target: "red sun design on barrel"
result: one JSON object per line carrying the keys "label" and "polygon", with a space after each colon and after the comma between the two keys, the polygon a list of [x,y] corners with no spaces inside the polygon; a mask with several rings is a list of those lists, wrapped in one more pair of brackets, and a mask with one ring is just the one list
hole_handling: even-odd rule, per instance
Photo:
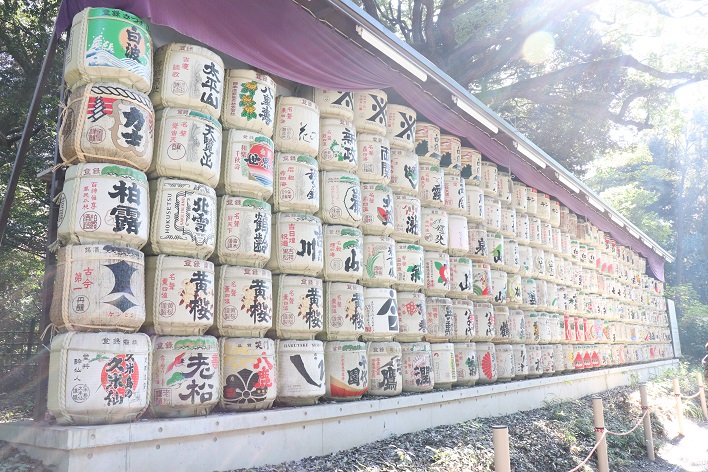
{"label": "red sun design on barrel", "polygon": [[117,354],[108,362],[103,367],[101,374],[101,384],[108,395],[104,398],[109,406],[123,403],[125,399],[129,399],[133,397],[139,380],[139,370],[132,354]]}
{"label": "red sun design on barrel", "polygon": [[481,367],[483,372],[488,379],[493,379],[493,369],[492,364],[491,353],[487,352],[482,358]]}

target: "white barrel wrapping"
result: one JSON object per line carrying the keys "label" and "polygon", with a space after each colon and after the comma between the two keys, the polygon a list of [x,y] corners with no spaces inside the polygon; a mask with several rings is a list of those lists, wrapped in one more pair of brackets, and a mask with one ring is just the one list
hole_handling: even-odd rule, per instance
{"label": "white barrel wrapping", "polygon": [[396,149],[391,149],[391,178],[389,184],[394,193],[414,196],[418,197],[419,179],[419,167],[418,158],[413,152]]}
{"label": "white barrel wrapping", "polygon": [[348,340],[357,339],[365,332],[364,309],[364,290],[362,286],[354,283],[342,282],[325,282],[324,287],[324,328],[322,332],[317,334],[317,338],[323,340]]}
{"label": "white barrel wrapping", "polygon": [[452,256],[465,256],[469,254],[470,250],[468,228],[468,222],[466,216],[451,214],[448,217],[448,253]]}
{"label": "white barrel wrapping", "polygon": [[93,82],[82,86],[73,91],[69,97],[58,138],[58,144],[62,160],[67,164],[90,162],[116,164],[130,166],[142,171],[147,170],[153,158],[154,124],[154,110],[149,98],[143,93],[113,82]]}
{"label": "white barrel wrapping", "polygon": [[353,95],[354,124],[359,132],[370,133],[382,136],[386,136],[387,132],[387,106],[388,102],[387,95],[384,91],[374,89],[361,92],[354,92]]}
{"label": "white barrel wrapping", "polygon": [[267,202],[245,197],[222,196],[218,199],[217,204],[218,223],[216,243],[211,259],[218,263],[245,266],[264,267],[270,258],[272,252],[271,239],[271,207]]}
{"label": "white barrel wrapping", "polygon": [[358,155],[356,130],[352,122],[342,118],[321,117],[320,122],[320,137],[319,150],[317,158],[320,167],[324,170],[337,170],[356,173],[358,166]]}
{"label": "white barrel wrapping", "polygon": [[462,147],[461,152],[461,176],[466,180],[466,185],[477,186],[481,186],[481,181],[482,177],[481,172],[481,153],[473,148]]}
{"label": "white barrel wrapping", "polygon": [[448,298],[438,297],[426,297],[426,312],[428,333],[425,337],[426,341],[431,342],[447,342],[453,334],[454,324],[454,316],[452,304],[452,300]]}
{"label": "white barrel wrapping", "polygon": [[157,253],[195,257],[206,259],[211,255],[215,248],[217,222],[216,218],[217,208],[216,197],[214,189],[192,181],[168,178],[160,178],[150,182],[151,215],[150,238],[145,252],[152,255]]}
{"label": "white barrel wrapping", "polygon": [[387,288],[378,288],[366,287],[364,290],[364,304],[365,330],[361,337],[366,341],[388,341],[392,340],[399,330],[398,319],[397,296],[395,290]]}
{"label": "white barrel wrapping", "polygon": [[274,179],[272,201],[274,212],[284,212],[301,211],[313,214],[319,210],[320,200],[320,186],[317,161],[308,156],[290,153],[276,153],[275,158]]}
{"label": "white barrel wrapping", "polygon": [[451,298],[462,299],[468,299],[473,293],[473,281],[474,279],[471,260],[465,257],[450,257],[450,290],[447,295]]}
{"label": "white barrel wrapping", "polygon": [[390,147],[388,141],[384,136],[360,132],[357,136],[357,155],[358,161],[357,174],[362,182],[369,183],[388,185],[391,178],[391,164]]}
{"label": "white barrel wrapping", "polygon": [[228,69],[225,73],[224,82],[223,103],[221,111],[221,120],[225,128],[232,128],[253,131],[271,137],[273,133],[275,110],[275,101],[276,85],[272,78],[267,75],[248,69]]}
{"label": "white barrel wrapping", "polygon": [[501,204],[500,200],[494,197],[491,197],[485,194],[484,199],[485,223],[488,231],[497,232],[501,230]]}
{"label": "white barrel wrapping", "polygon": [[415,136],[417,116],[416,111],[412,108],[396,104],[388,104],[386,115],[386,136],[393,148],[411,152],[415,150]]}
{"label": "white barrel wrapping", "polygon": [[472,294],[469,295],[471,299],[478,302],[488,302],[492,300],[491,275],[491,267],[489,264],[481,263],[472,263],[472,273],[473,281]]}
{"label": "white barrel wrapping", "polygon": [[349,121],[353,121],[353,96],[352,92],[323,89],[314,87],[302,86],[300,90],[300,95],[314,102],[320,108],[320,117],[325,117],[340,118]]}
{"label": "white barrel wrapping", "polygon": [[274,310],[273,327],[268,333],[269,337],[275,337],[281,339],[299,339],[303,340],[314,339],[317,334],[323,330],[323,288],[321,279],[299,275],[280,275],[273,278],[273,302]]}
{"label": "white barrel wrapping", "polygon": [[219,342],[221,394],[219,404],[222,409],[233,411],[248,411],[266,409],[271,407],[276,397],[277,386],[276,371],[276,356],[275,341],[268,338],[220,338]]}
{"label": "white barrel wrapping", "polygon": [[454,384],[460,386],[474,386],[479,378],[479,366],[477,360],[476,343],[453,343],[454,350],[457,380]]}
{"label": "white barrel wrapping", "polygon": [[323,228],[320,218],[304,213],[277,213],[273,219],[272,226],[272,255],[266,267],[274,273],[298,274],[316,276],[322,271],[324,262],[323,235]]}
{"label": "white barrel wrapping", "polygon": [[308,340],[276,340],[276,374],[277,394],[276,401],[280,404],[291,406],[314,405],[326,392],[324,345],[322,341]]}
{"label": "white barrel wrapping", "polygon": [[425,207],[440,208],[444,208],[444,198],[445,194],[444,183],[444,175],[443,171],[440,167],[433,165],[421,164],[419,166],[419,191],[418,196],[421,200],[421,204]]}
{"label": "white barrel wrapping", "polygon": [[341,225],[324,225],[323,231],[324,259],[323,275],[326,281],[355,282],[363,277],[364,263],[363,236],[359,229]]}
{"label": "white barrel wrapping", "polygon": [[263,200],[270,198],[273,193],[273,178],[275,157],[273,141],[266,136],[252,131],[232,129],[226,129],[223,134],[221,174],[218,185],[216,189],[219,195],[225,194],[256,198]]}
{"label": "white barrel wrapping", "polygon": [[366,343],[354,341],[329,341],[324,343],[325,377],[325,398],[338,401],[358,399],[368,390],[368,363],[366,353]]}
{"label": "white barrel wrapping", "polygon": [[214,320],[215,300],[215,275],[213,262],[180,256],[159,255],[146,258],[145,265],[147,312],[144,328],[147,332],[159,335],[203,335],[212,325]]}
{"label": "white barrel wrapping", "polygon": [[214,333],[220,336],[237,337],[263,337],[272,326],[273,313],[272,284],[272,276],[270,271],[258,268],[222,265],[216,268],[216,303]]}
{"label": "white barrel wrapping", "polygon": [[430,208],[424,206],[421,211],[421,222],[422,232],[420,244],[427,250],[438,251],[447,251],[449,244],[449,216],[445,210],[437,208]]}
{"label": "white barrel wrapping", "polygon": [[520,182],[513,182],[512,185],[513,190],[512,205],[518,212],[526,212],[528,208],[527,195],[528,191],[528,187],[524,184]]}
{"label": "white barrel wrapping", "polygon": [[493,342],[498,343],[511,343],[510,313],[508,308],[504,306],[494,306],[495,332],[495,337],[493,338]]}
{"label": "white barrel wrapping", "polygon": [[415,132],[415,152],[419,159],[421,164],[432,165],[439,166],[441,155],[440,138],[441,140],[440,128],[432,123],[417,121]]}
{"label": "white barrel wrapping", "polygon": [[421,205],[420,200],[416,197],[405,195],[394,194],[394,230],[391,235],[397,242],[408,242],[418,244],[421,236]]}
{"label": "white barrel wrapping", "polygon": [[462,150],[460,138],[450,135],[441,134],[441,158],[440,165],[446,174],[460,176],[462,167]]}
{"label": "white barrel wrapping", "polygon": [[415,292],[407,292],[397,291],[397,306],[399,321],[399,333],[395,335],[395,341],[406,342],[422,341],[427,332],[427,318],[425,296],[423,293]]}
{"label": "white barrel wrapping", "polygon": [[481,163],[482,177],[482,186],[485,196],[494,197],[496,198],[498,194],[498,168],[496,164],[488,161],[484,161]]}
{"label": "white barrel wrapping", "polygon": [[362,205],[362,220],[360,227],[363,232],[368,235],[380,235],[389,236],[394,230],[395,215],[394,210],[393,193],[390,187],[379,184],[371,184],[365,183],[361,185]]}
{"label": "white barrel wrapping", "polygon": [[319,151],[320,137],[320,114],[318,106],[313,102],[304,98],[297,97],[279,96],[276,100],[275,120],[273,139],[277,151],[303,154],[316,159]]}
{"label": "white barrel wrapping", "polygon": [[523,344],[514,344],[512,348],[514,357],[515,369],[514,367],[515,378],[520,379],[526,378],[529,372],[528,357],[526,346]]}
{"label": "white barrel wrapping", "polygon": [[479,365],[479,376],[478,383],[483,384],[487,384],[496,382],[498,377],[495,345],[487,342],[476,343],[477,358]]}
{"label": "white barrel wrapping", "polygon": [[349,226],[358,227],[362,219],[362,202],[360,181],[357,175],[345,172],[333,171],[322,171],[320,175],[320,202],[319,211],[315,214],[320,217],[325,224],[341,224]]}
{"label": "white barrel wrapping", "polygon": [[516,366],[514,356],[513,348],[511,344],[496,344],[495,347],[497,363],[497,379],[503,382],[512,380],[515,376],[515,368]]}
{"label": "white barrel wrapping", "polygon": [[73,245],[57,250],[57,264],[50,315],[54,327],[59,330],[84,331],[115,331],[134,332],[140,328],[146,317],[145,302],[145,270],[143,253],[135,249],[108,244],[99,245]]}
{"label": "white barrel wrapping", "polygon": [[476,326],[475,334],[472,339],[473,341],[482,342],[490,342],[496,335],[494,312],[493,306],[489,303],[478,303],[474,302],[475,328]]}
{"label": "white barrel wrapping", "polygon": [[168,43],[156,50],[154,60],[154,78],[152,91],[150,97],[156,109],[171,107],[187,108],[206,113],[218,119],[221,111],[223,94],[224,74],[224,65],[222,60],[218,55],[206,48],[190,44],[176,43]]}
{"label": "white barrel wrapping", "polygon": [[392,396],[399,395],[402,391],[402,354],[401,345],[396,342],[369,342],[367,345],[367,357],[369,365],[369,387],[368,394],[376,396]]}
{"label": "white barrel wrapping", "polygon": [[407,343],[401,343],[402,359],[402,379],[404,392],[427,392],[432,390],[434,386],[434,381],[431,346],[428,342],[409,342]]}
{"label": "white barrel wrapping", "polygon": [[220,395],[219,349],[217,339],[211,336],[154,336],[152,340],[152,375],[149,412],[158,417],[186,417],[206,415],[218,404]]}
{"label": "white barrel wrapping", "polygon": [[418,245],[406,243],[396,243],[396,272],[398,280],[394,287],[398,290],[405,290],[416,291],[421,289],[425,286],[424,261],[424,249]]}
{"label": "white barrel wrapping", "polygon": [[481,187],[467,184],[465,187],[465,191],[467,200],[467,211],[466,215],[469,222],[478,223],[485,223],[484,195]]}
{"label": "white barrel wrapping", "polygon": [[79,164],[67,168],[63,190],[55,200],[58,204],[57,237],[62,245],[73,244],[110,243],[140,249],[147,243],[150,219],[148,186],[145,174],[132,168],[109,164]]}
{"label": "white barrel wrapping", "polygon": [[452,299],[453,323],[453,328],[452,333],[449,338],[450,342],[470,342],[476,335],[476,318],[474,314],[474,304],[471,300]]}
{"label": "white barrel wrapping", "polygon": [[450,289],[450,259],[447,253],[436,251],[424,251],[424,278],[425,282],[424,293],[428,296],[446,296]]}
{"label": "white barrel wrapping", "polygon": [[147,172],[148,177],[152,178],[165,177],[172,177],[193,180],[215,188],[218,183],[221,171],[222,141],[222,127],[218,120],[207,114],[184,108],[167,108],[158,111],[155,116],[155,130],[154,153],[152,161]]}
{"label": "white barrel wrapping", "polygon": [[364,263],[363,276],[361,280],[362,285],[369,287],[391,287],[397,283],[395,241],[391,238],[384,236],[376,236],[364,235]]}
{"label": "white barrel wrapping", "polygon": [[479,224],[469,221],[467,227],[470,250],[468,254],[470,259],[475,262],[483,262],[490,263],[489,250],[486,228],[484,224]]}
{"label": "white barrel wrapping", "polygon": [[455,359],[454,347],[452,343],[435,343],[431,345],[433,370],[434,386],[440,389],[450,389],[457,380],[457,371]]}
{"label": "white barrel wrapping", "polygon": [[148,407],[151,375],[151,345],[149,337],[143,333],[127,334],[112,332],[86,333],[68,332],[56,336],[52,339],[50,351],[47,408],[60,424],[92,425],[128,422],[136,420]]}

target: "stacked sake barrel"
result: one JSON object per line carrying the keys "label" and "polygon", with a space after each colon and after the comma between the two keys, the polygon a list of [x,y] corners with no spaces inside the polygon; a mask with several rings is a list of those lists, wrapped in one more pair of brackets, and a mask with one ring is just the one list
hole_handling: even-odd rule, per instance
{"label": "stacked sake barrel", "polygon": [[147,335],[136,333],[146,318],[144,255],[140,250],[148,241],[150,218],[147,171],[153,156],[154,110],[147,95],[152,85],[152,41],[146,24],[130,13],[106,8],[86,8],[73,19],[65,75],[66,85],[70,92],[62,119],[58,145],[61,157],[67,167],[63,189],[57,198],[58,211],[57,272],[50,315],[54,327],[60,333],[52,338],[49,375],[48,409],[61,424],[90,424],[133,421],[148,408],[151,380],[151,343]]}

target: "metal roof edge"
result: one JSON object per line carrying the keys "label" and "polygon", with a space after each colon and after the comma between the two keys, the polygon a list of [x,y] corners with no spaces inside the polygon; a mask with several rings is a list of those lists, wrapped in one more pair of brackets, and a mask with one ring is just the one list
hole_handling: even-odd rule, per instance
{"label": "metal roof edge", "polygon": [[334,7],[368,30],[379,39],[412,62],[449,91],[463,100],[482,116],[495,123],[499,129],[516,141],[520,142],[539,156],[535,156],[543,161],[557,173],[572,180],[588,198],[594,199],[601,203],[605,210],[617,220],[621,221],[627,230],[631,229],[639,235],[637,239],[654,251],[670,263],[676,259],[647,235],[603,200],[583,182],[497,114],[447,74],[425,57],[391,32],[360,7],[350,0],[326,0]]}

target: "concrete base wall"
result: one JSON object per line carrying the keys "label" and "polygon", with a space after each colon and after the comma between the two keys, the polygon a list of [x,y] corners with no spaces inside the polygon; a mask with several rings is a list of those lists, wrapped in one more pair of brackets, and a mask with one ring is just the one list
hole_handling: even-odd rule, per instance
{"label": "concrete base wall", "polygon": [[280,408],[258,412],[213,414],[206,417],[140,421],[135,423],[98,426],[48,426],[25,422],[0,424],[0,439],[9,442],[58,471],[99,470],[103,472],[139,470],[222,470],[271,464],[335,452],[392,436],[477,418],[503,415],[536,408],[549,401],[575,399],[636,381],[647,380],[664,370],[678,366],[677,359],[557,376],[388,398],[374,397],[348,403],[327,403],[308,407]]}

